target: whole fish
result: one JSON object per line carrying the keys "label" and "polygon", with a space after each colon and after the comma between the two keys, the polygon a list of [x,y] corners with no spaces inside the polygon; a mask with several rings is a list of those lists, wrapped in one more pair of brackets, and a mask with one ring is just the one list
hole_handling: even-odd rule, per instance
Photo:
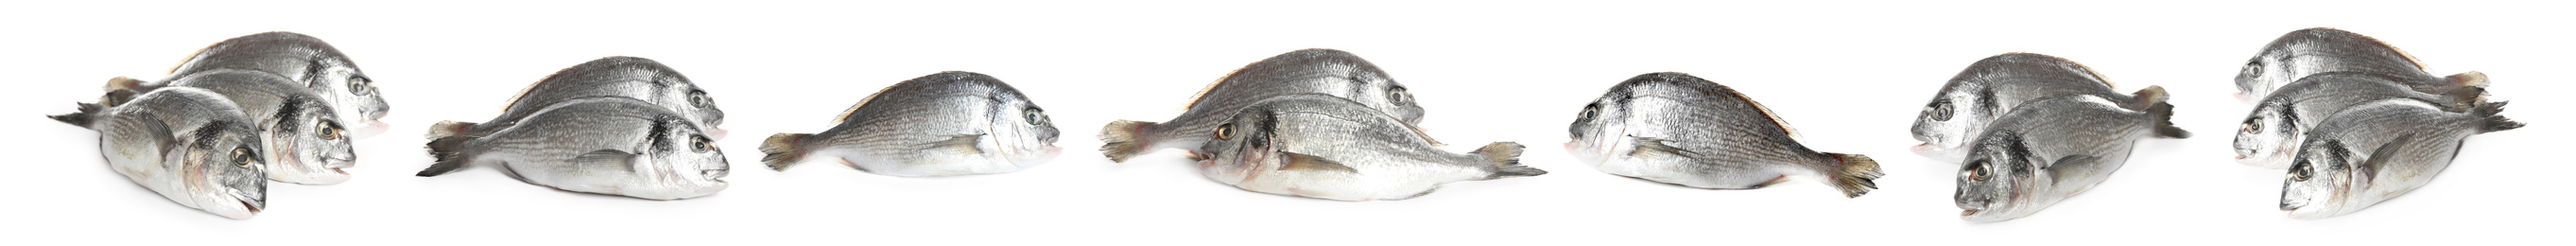
{"label": "whole fish", "polygon": [[168,86],[198,88],[219,94],[237,104],[254,122],[251,126],[258,130],[266,150],[267,178],[281,182],[304,184],[334,184],[345,182],[351,176],[342,169],[354,166],[355,157],[352,142],[325,99],[306,90],[293,80],[271,73],[246,70],[208,70],[170,81]]}
{"label": "whole fish", "polygon": [[2243,164],[2269,168],[2285,168],[2289,165],[2296,146],[2304,141],[2305,133],[2334,113],[2355,105],[2385,99],[2402,98],[2442,104],[2446,110],[2456,112],[2465,110],[2480,100],[2483,89],[2476,87],[2458,87],[2444,95],[2428,94],[2412,90],[2396,81],[2401,79],[2382,74],[2347,72],[2334,72],[2312,75],[2279,89],[2259,101],[2240,126],[2233,144],[2237,161]]}
{"label": "whole fish", "polygon": [[1467,154],[1453,154],[1434,148],[1429,138],[1397,118],[1383,113],[1381,109],[1326,94],[1282,95],[1250,105],[1210,131],[1212,140],[1200,148],[1209,155],[1199,163],[1203,176],[1253,192],[1348,201],[1406,199],[1426,194],[1449,182],[1543,175],[1545,171],[1518,164],[1517,158],[1524,146],[1509,142],[1496,142]]}
{"label": "whole fish", "polygon": [[951,71],[915,78],[888,87],[853,106],[837,119],[833,128],[814,134],[781,133],[769,137],[762,146],[763,162],[775,170],[781,170],[810,156],[831,157],[870,173],[907,177],[1007,173],[1041,164],[1061,153],[1061,148],[1052,145],[1060,134],[1043,110],[1014,88],[993,77],[977,73]]}
{"label": "whole fish", "polygon": [[638,99],[660,105],[701,126],[712,137],[721,139],[726,131],[717,128],[723,121],[724,115],[707,93],[677,71],[650,59],[635,57],[614,56],[594,60],[563,69],[526,88],[510,102],[501,115],[482,123],[443,121],[432,126],[427,137],[433,139],[451,136],[484,136],[509,127],[535,112],[561,102],[579,98],[602,96],[614,96]]}
{"label": "whole fish", "polygon": [[1604,95],[1585,107],[1570,128],[1572,141],[1566,144],[1567,150],[1579,159],[1611,174],[1697,188],[1720,189],[1753,189],[1783,182],[1791,175],[1818,177],[1848,197],[1856,197],[1876,188],[1873,180],[1883,174],[1875,161],[1863,155],[1815,152],[1795,140],[1788,124],[1762,105],[1725,86],[1687,74],[1667,72],[1640,75],[1615,85]]}
{"label": "whole fish", "polygon": [[2498,115],[2505,102],[2482,103],[2465,112],[2449,112],[2438,106],[2418,100],[2388,99],[2356,106],[2333,115],[2309,134],[2287,174],[2279,207],[2295,219],[2318,219],[2351,213],[2408,192],[2427,183],[2455,158],[2464,139],[2471,135],[2520,128],[2523,124]]}
{"label": "whole fish", "polygon": [[2097,185],[2122,166],[2140,138],[2151,136],[2169,138],[2186,138],[2188,133],[2173,126],[2169,120],[2173,108],[2167,104],[2155,104],[2145,111],[2128,110],[2112,100],[2091,94],[2043,99],[2029,102],[2000,117],[1973,145],[1957,179],[1958,188],[1954,197],[1957,206],[1963,210],[1962,219],[1979,222],[2003,221],[2027,216]]}
{"label": "whole fish", "polygon": [[[265,32],[228,39],[202,49],[173,70],[168,77],[175,79],[203,71],[234,69],[268,72],[289,78],[320,96],[333,108],[337,118],[359,122],[350,129],[357,137],[363,138],[382,133],[389,125],[379,121],[390,111],[390,106],[378,91],[372,79],[359,69],[350,58],[322,40],[311,36],[289,32]],[[111,107],[127,97],[162,87],[173,81],[147,81],[118,77],[108,82],[109,99],[102,101]]]}
{"label": "whole fish", "polygon": [[247,219],[264,209],[267,178],[261,168],[265,167],[264,150],[253,121],[229,100],[213,92],[192,88],[170,88],[137,95],[124,104],[111,108],[101,104],[80,103],[78,113],[48,116],[58,121],[99,131],[101,152],[113,170],[134,182],[179,204],[229,218]]}
{"label": "whole fish", "polygon": [[2161,86],[2149,86],[2130,95],[2122,95],[2113,90],[2113,85],[2086,66],[2058,57],[2028,53],[2007,53],[1982,59],[1952,78],[1923,110],[1911,128],[1914,138],[1925,143],[1912,148],[1916,153],[1936,159],[1953,160],[1965,158],[1964,147],[2003,114],[2029,101],[2044,98],[2077,95],[2092,95],[2117,102],[2123,108],[2135,111],[2166,101],[2167,95]]}
{"label": "whole fish", "polygon": [[[1105,126],[1098,137],[1106,144],[1100,150],[1111,160],[1118,162],[1163,148],[1192,148],[1209,142],[1211,129],[1229,119],[1235,113],[1255,102],[1283,95],[1317,93],[1333,95],[1363,104],[1410,124],[1419,124],[1424,113],[1407,89],[1374,65],[1348,52],[1328,49],[1306,49],[1275,56],[1249,65],[1236,71],[1200,92],[1187,107],[1183,114],[1163,123],[1119,120]],[[1207,153],[1192,152],[1199,156]]]}
{"label": "whole fish", "polygon": [[2457,87],[2466,86],[2483,87],[2488,84],[2485,74],[2475,71],[2439,77],[2433,76],[2412,56],[2394,47],[2373,38],[2355,33],[2331,28],[2308,28],[2287,33],[2268,44],[2244,65],[2234,80],[2239,90],[2238,99],[2247,101],[2264,98],[2277,89],[2310,75],[2331,72],[2354,72],[2380,74],[2401,78],[2399,82],[2419,92],[2434,94],[2446,93]]}
{"label": "whole fish", "polygon": [[690,121],[656,103],[622,97],[604,96],[566,100],[532,113],[517,124],[485,136],[449,136],[430,141],[428,149],[439,161],[416,175],[426,177],[449,173],[476,165],[495,165],[522,181],[568,191],[617,195],[656,200],[682,199],[710,195],[726,188],[728,183],[719,179],[727,175],[729,168],[720,149]]}

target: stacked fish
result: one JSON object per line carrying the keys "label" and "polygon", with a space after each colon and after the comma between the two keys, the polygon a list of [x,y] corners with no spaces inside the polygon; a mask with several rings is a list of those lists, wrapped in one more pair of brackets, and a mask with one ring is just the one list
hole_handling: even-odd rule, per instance
{"label": "stacked fish", "polygon": [[1335,200],[1400,200],[1424,195],[1449,182],[1541,175],[1547,172],[1518,164],[1523,145],[1497,141],[1470,153],[1449,153],[1433,147],[1441,145],[1414,126],[1424,114],[1405,87],[1391,79],[1384,71],[1348,52],[1326,49],[1309,49],[1286,53],[1243,67],[1200,92],[1182,115],[1164,122],[1118,121],[1105,125],[1099,137],[1105,144],[1100,151],[1117,163],[1163,148],[1189,149],[1205,177],[1249,191]]}
{"label": "stacked fish", "polygon": [[2293,218],[2314,219],[2347,214],[2418,188],[2450,164],[2462,142],[2470,135],[2518,128],[2524,125],[2498,115],[2505,103],[2485,100],[2486,77],[2479,71],[2440,77],[2432,76],[2412,57],[2374,38],[2336,29],[2314,28],[2291,32],[2273,41],[2244,66],[2235,80],[2242,98],[2260,98],[2241,126],[2233,144],[2239,163],[2268,168],[2288,168],[2279,207]]}
{"label": "stacked fish", "polygon": [[1883,175],[1876,161],[1863,155],[1815,152],[1804,146],[1787,122],[1759,103],[1726,86],[1691,75],[1667,72],[1639,75],[1613,86],[1606,94],[1585,106],[1569,129],[1572,140],[1565,145],[1570,154],[1604,172],[1622,176],[1696,188],[1715,189],[1756,189],[1783,182],[1791,175],[1815,177],[1838,190],[1847,197],[1857,197],[1877,188],[1873,180]]}
{"label": "stacked fish", "polygon": [[1044,163],[1061,153],[1061,148],[1052,145],[1060,134],[1043,110],[1016,89],[993,77],[978,73],[950,71],[915,78],[888,87],[864,99],[836,118],[835,126],[817,134],[783,133],[770,136],[760,148],[765,154],[762,160],[771,168],[780,171],[809,157],[830,157],[866,172],[891,176],[914,177],[1009,173]]}
{"label": "stacked fish", "polygon": [[[356,165],[351,139],[380,133],[386,127],[379,120],[389,108],[369,79],[345,55],[315,37],[285,32],[269,32],[233,38],[207,47],[177,67],[167,80],[147,81],[118,77],[107,85],[108,94],[97,103],[80,103],[78,113],[50,116],[59,121],[100,131],[102,152],[114,170],[141,185],[183,205],[235,219],[247,219],[264,209],[266,180],[314,185],[346,182],[350,176],[344,169]],[[344,120],[363,121],[352,129]]]}
{"label": "stacked fish", "polygon": [[722,137],[723,114],[706,93],[676,71],[650,59],[631,57],[606,57],[563,69],[530,86],[513,100],[499,117],[480,123],[446,121],[430,127],[428,150],[438,161],[416,175],[426,177],[450,173],[478,165],[491,165],[527,183],[569,191],[616,195],[657,200],[683,199],[711,195],[728,187],[722,179],[730,169],[713,140]]}
{"label": "stacked fish", "polygon": [[2166,103],[2166,92],[2159,86],[2151,86],[2130,94],[2118,94],[2110,83],[2086,66],[2061,58],[2031,53],[2007,53],[1982,59],[1951,79],[1922,111],[1913,127],[1914,137],[1926,143],[1913,148],[1920,154],[1938,159],[1956,159],[1965,164],[1957,176],[1958,188],[1954,196],[1955,205],[1964,210],[1961,219],[1980,222],[2003,221],[2027,216],[2099,184],[2125,163],[2137,140],[2148,137],[2183,138],[2190,134],[2170,124],[2173,106]]}

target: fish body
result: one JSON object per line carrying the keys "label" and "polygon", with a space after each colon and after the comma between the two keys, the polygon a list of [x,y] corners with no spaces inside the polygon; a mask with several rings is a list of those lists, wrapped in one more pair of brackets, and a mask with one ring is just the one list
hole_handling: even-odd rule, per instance
{"label": "fish body", "polygon": [[380,121],[390,110],[390,106],[379,92],[372,79],[356,66],[349,57],[327,43],[315,37],[291,32],[267,32],[232,38],[209,46],[194,54],[171,72],[167,81],[144,81],[121,77],[111,80],[106,88],[111,98],[102,102],[113,107],[127,95],[135,95],[166,86],[178,79],[200,72],[224,70],[246,70],[273,73],[291,80],[322,98],[331,107],[338,118],[354,122],[349,130],[355,133],[356,137],[368,137],[385,131],[388,125]]}
{"label": "fish body", "polygon": [[1683,73],[1653,73],[1634,77],[1614,86],[1603,96],[1585,107],[1570,128],[1572,141],[1566,144],[1568,151],[1584,162],[1611,174],[1697,188],[1720,189],[1754,189],[1777,183],[1792,175],[1818,177],[1852,198],[1876,188],[1873,179],[1883,175],[1874,160],[1862,155],[1818,152],[1809,149],[1795,139],[1786,123],[1760,104],[1725,86]]}
{"label": "fish body", "polygon": [[2473,71],[2447,76],[2434,76],[2427,72],[2419,61],[2405,52],[2372,37],[2332,28],[2311,28],[2289,32],[2269,43],[2244,65],[2234,80],[2239,90],[2238,98],[2249,101],[2266,97],[2280,87],[2288,85],[2310,75],[2333,72],[2352,72],[2378,74],[2399,78],[2397,81],[2419,92],[2434,94],[2445,93],[2462,86],[2483,87],[2488,84],[2485,74]]}
{"label": "fish body", "polygon": [[1429,138],[1397,118],[1384,114],[1380,109],[1341,98],[1335,95],[1301,94],[1274,97],[1248,106],[1211,130],[1212,140],[1200,148],[1208,154],[1199,164],[1203,174],[1210,179],[1254,192],[1347,201],[1405,199],[1427,194],[1448,182],[1542,175],[1545,171],[1520,165],[1516,159],[1524,147],[1511,142],[1497,142],[1470,153],[1448,153],[1434,147]]}
{"label": "fish body", "polygon": [[1306,49],[1275,56],[1252,64],[1238,70],[1200,92],[1182,115],[1163,122],[1149,122],[1120,120],[1105,126],[1098,137],[1106,144],[1100,150],[1116,163],[1163,148],[1191,149],[1209,141],[1212,129],[1230,119],[1233,114],[1253,103],[1277,96],[1297,94],[1328,94],[1363,104],[1410,124],[1419,124],[1424,113],[1405,86],[1391,79],[1386,72],[1348,52],[1328,49]]}
{"label": "fish body", "polygon": [[2007,53],[1982,59],[1952,78],[1924,108],[1911,128],[1914,138],[1925,143],[1914,147],[1913,151],[1925,156],[1943,160],[1957,160],[1965,157],[1964,147],[2003,114],[2031,100],[2076,95],[2090,95],[2114,101],[2131,110],[2140,110],[2166,100],[2166,92],[2159,86],[2151,86],[2126,96],[2114,91],[2112,84],[2088,67],[2063,58],[2033,53]]}
{"label": "fish body", "polygon": [[2003,221],[2027,216],[2099,184],[2124,164],[2139,138],[2152,137],[2182,138],[2170,123],[2171,105],[2159,105],[2144,111],[2127,110],[2113,100],[2091,95],[2078,95],[2044,99],[2026,103],[2001,117],[1973,143],[1958,178],[1958,188],[1954,196],[1955,205],[1964,210],[1961,219],[1979,222]]}
{"label": "fish body", "polygon": [[137,95],[116,108],[82,102],[79,113],[49,116],[55,120],[99,131],[101,151],[111,169],[134,182],[179,204],[229,218],[247,220],[262,210],[265,204],[266,173],[262,171],[265,153],[253,120],[231,101],[216,93],[196,88],[167,88]]}
{"label": "fish body", "polygon": [[622,97],[604,96],[566,100],[531,114],[518,123],[485,136],[450,136],[430,141],[428,149],[439,161],[417,175],[426,177],[450,173],[475,165],[495,166],[524,182],[568,191],[617,195],[656,200],[682,199],[711,195],[727,187],[727,182],[719,180],[730,171],[721,151],[690,121],[656,103]]}
{"label": "fish body", "polygon": [[2444,110],[2456,112],[2464,110],[2481,100],[2482,87],[2459,87],[2446,94],[2430,94],[2416,91],[2398,82],[2401,78],[2372,73],[2334,72],[2311,75],[2279,89],[2259,101],[2235,134],[2234,146],[2239,163],[2268,168],[2285,168],[2289,166],[2296,147],[2304,141],[2305,134],[2333,114],[2355,105],[2386,99],[2411,99],[2440,105]]}
{"label": "fish body", "polygon": [[813,134],[776,134],[763,143],[764,162],[774,169],[781,170],[808,157],[832,157],[870,173],[907,177],[1007,173],[1041,164],[1060,154],[1062,149],[1052,145],[1060,134],[1044,111],[1016,89],[991,76],[969,72],[943,72],[901,82],[872,95],[847,111],[832,128]]}
{"label": "fish body", "polygon": [[302,184],[334,184],[345,182],[351,176],[342,169],[354,166],[356,157],[348,134],[325,98],[301,87],[298,82],[272,73],[247,70],[227,70],[202,71],[174,80],[168,86],[198,88],[219,94],[237,104],[253,122],[252,126],[259,131],[264,146],[268,148],[265,152],[267,178],[275,181]]}
{"label": "fish body", "polygon": [[650,59],[635,57],[615,56],[597,59],[561,70],[522,90],[498,117],[479,123],[446,121],[433,125],[427,137],[433,139],[451,136],[483,136],[507,128],[533,113],[564,101],[587,97],[612,96],[632,98],[660,105],[690,120],[717,139],[722,139],[724,130],[717,128],[722,122],[724,115],[707,93],[674,69]]}
{"label": "fish body", "polygon": [[2386,99],[2355,106],[2333,115],[2312,131],[2302,144],[2285,180],[2279,208],[2296,219],[2318,219],[2351,213],[2406,193],[2427,183],[2456,157],[2464,139],[2472,135],[2518,128],[2524,125],[2498,115],[2505,103],[2481,103],[2464,112],[2446,111],[2443,106],[2412,99]]}

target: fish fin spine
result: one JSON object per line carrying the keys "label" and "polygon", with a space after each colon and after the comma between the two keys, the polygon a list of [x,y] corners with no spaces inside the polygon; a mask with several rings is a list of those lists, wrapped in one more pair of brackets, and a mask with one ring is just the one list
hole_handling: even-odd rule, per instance
{"label": "fish fin spine", "polygon": [[768,137],[758,149],[765,154],[760,161],[770,168],[777,171],[782,171],[789,166],[801,161],[804,154],[805,149],[801,147],[801,139],[813,135],[808,134],[780,133]]}
{"label": "fish fin spine", "polygon": [[1831,184],[1848,198],[1861,196],[1877,188],[1874,180],[1884,175],[1878,163],[1864,155],[1836,153],[1824,153],[1836,159],[1837,163],[1831,170],[1829,176]]}
{"label": "fish fin spine", "polygon": [[1525,146],[1512,142],[1495,142],[1469,153],[1485,157],[1494,170],[1494,174],[1485,179],[1494,179],[1512,177],[1538,176],[1548,173],[1543,170],[1521,164],[1518,157],[1524,152]]}
{"label": "fish fin spine", "polygon": [[2479,130],[2480,133],[2517,129],[2526,125],[2523,123],[2517,122],[2498,114],[2503,110],[2507,102],[2498,101],[2500,102],[2481,103],[2475,107],[2471,113],[2475,115],[2483,118],[2483,123]]}
{"label": "fish fin spine", "polygon": [[1156,125],[1156,122],[1119,120],[1105,126],[1098,136],[1105,145],[1099,150],[1108,158],[1115,162],[1122,163],[1130,158],[1147,153],[1151,150],[1151,146],[1143,136],[1144,129]]}
{"label": "fish fin spine", "polygon": [[103,113],[107,107],[101,104],[85,103],[76,103],[78,112],[58,115],[48,115],[47,117],[64,123],[87,128]]}
{"label": "fish fin spine", "polygon": [[426,138],[433,139],[438,139],[453,136],[462,135],[468,129],[477,126],[479,123],[471,122],[445,121],[433,124],[425,135]]}
{"label": "fish fin spine", "polygon": [[470,167],[469,158],[462,150],[466,142],[480,138],[475,136],[449,136],[433,140],[426,144],[429,154],[436,159],[433,165],[417,173],[416,176],[428,177],[452,173]]}

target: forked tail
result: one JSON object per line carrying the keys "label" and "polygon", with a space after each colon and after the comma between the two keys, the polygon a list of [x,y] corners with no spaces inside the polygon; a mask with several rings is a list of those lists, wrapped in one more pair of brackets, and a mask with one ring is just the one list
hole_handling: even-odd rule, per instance
{"label": "forked tail", "polygon": [[2503,109],[2507,102],[2493,102],[2491,103],[2481,103],[2471,112],[2474,114],[2483,118],[2484,123],[2480,129],[2479,133],[2483,133],[2515,129],[2525,126],[2524,123],[2517,122],[2505,117],[2498,115]]}
{"label": "forked tail", "polygon": [[453,136],[463,135],[466,130],[477,125],[479,123],[469,122],[447,121],[442,121],[432,125],[426,134],[426,138],[431,139],[438,139]]}
{"label": "forked tail", "polygon": [[[2154,123],[2154,133],[2156,137],[2181,139],[2187,138],[2192,134],[2174,125],[2171,120],[2174,106],[2165,101],[2161,87],[2151,85],[2148,89],[2140,91],[2140,95],[2148,95],[2147,90],[2153,90],[2155,95],[2152,101],[2144,101],[2146,106],[2143,110],[2151,116]],[[2149,99],[2143,96],[2139,99]]]}
{"label": "forked tail", "polygon": [[105,105],[90,103],[76,103],[78,111],[74,113],[55,115],[48,115],[47,117],[61,122],[85,128],[90,127],[91,123],[101,114],[105,111],[106,107]]}
{"label": "forked tail", "polygon": [[1823,153],[1835,158],[1839,163],[1833,168],[1829,178],[1830,184],[1843,193],[1848,198],[1861,196],[1877,188],[1873,180],[1884,175],[1879,166],[1874,160],[1863,155],[1835,153]]}
{"label": "forked tail", "polygon": [[1105,145],[1099,149],[1103,154],[1114,162],[1122,163],[1129,158],[1151,152],[1151,143],[1141,135],[1143,129],[1157,124],[1153,122],[1119,120],[1105,126],[1098,136]]}
{"label": "forked tail", "polygon": [[1512,142],[1495,142],[1469,153],[1486,157],[1489,164],[1494,167],[1494,174],[1485,179],[1493,179],[1513,177],[1536,176],[1546,174],[1546,171],[1522,165],[1518,161],[1518,156],[1523,153],[1525,146]]}
{"label": "forked tail", "polygon": [[449,136],[436,139],[429,142],[426,147],[428,151],[436,160],[433,165],[417,173],[415,176],[428,177],[446,174],[461,170],[469,166],[470,157],[466,156],[462,153],[463,143],[479,138],[474,136]]}
{"label": "forked tail", "polygon": [[795,134],[783,133],[774,135],[766,139],[759,149],[765,154],[761,161],[773,170],[782,171],[790,165],[800,162],[805,153],[800,143],[801,139],[813,134]]}

